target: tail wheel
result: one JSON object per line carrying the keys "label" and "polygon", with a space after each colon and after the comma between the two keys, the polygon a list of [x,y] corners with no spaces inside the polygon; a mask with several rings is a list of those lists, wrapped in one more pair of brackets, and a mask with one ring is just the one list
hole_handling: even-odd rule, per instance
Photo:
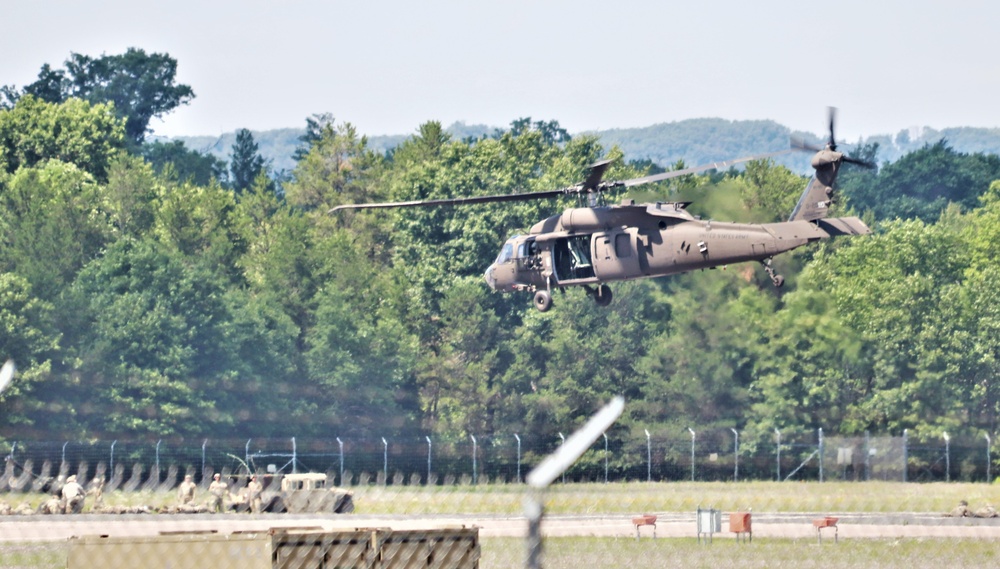
{"label": "tail wheel", "polygon": [[552,295],[546,290],[538,290],[534,296],[534,307],[541,312],[546,312],[552,307]]}
{"label": "tail wheel", "polygon": [[609,286],[605,284],[602,284],[594,295],[594,299],[596,304],[601,307],[608,306],[611,302],[613,298],[612,292]]}

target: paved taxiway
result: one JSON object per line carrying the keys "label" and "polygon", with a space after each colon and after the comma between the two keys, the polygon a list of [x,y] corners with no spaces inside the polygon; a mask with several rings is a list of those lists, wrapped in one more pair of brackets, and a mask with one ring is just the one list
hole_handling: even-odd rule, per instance
{"label": "paved taxiway", "polygon": [[[527,525],[523,517],[469,516],[369,516],[361,514],[339,515],[292,515],[268,514],[256,516],[231,514],[167,515],[107,515],[83,514],[81,515],[10,517],[0,518],[0,542],[62,540],[75,536],[103,535],[116,536],[150,536],[165,532],[206,532],[263,531],[273,527],[314,527],[328,530],[385,527],[400,530],[479,526],[481,537],[524,537]],[[1000,539],[1000,519],[950,518],[925,514],[794,514],[754,513],[752,519],[754,539],[770,538],[815,539],[816,533],[811,520],[825,515],[839,517],[839,539],[870,538],[900,538],[919,537]],[[630,515],[575,516],[547,516],[542,527],[545,536],[636,537]],[[659,514],[655,533],[659,538],[696,537],[695,514],[687,514]],[[723,515],[722,534],[716,534],[717,538],[730,537],[727,525],[728,515]],[[642,537],[651,537],[652,527],[641,527]],[[824,530],[824,539],[833,537],[832,530]]]}

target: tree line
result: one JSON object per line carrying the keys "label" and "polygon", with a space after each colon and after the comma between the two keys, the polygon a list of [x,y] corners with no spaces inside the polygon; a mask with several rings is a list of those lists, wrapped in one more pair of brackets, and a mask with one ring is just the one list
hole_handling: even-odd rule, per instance
{"label": "tree line", "polygon": [[[925,146],[875,171],[851,170],[842,174],[838,212],[863,214],[875,235],[820,244],[775,259],[788,284],[777,291],[758,267],[750,265],[619,284],[611,307],[598,308],[578,290],[557,296],[554,310],[538,314],[526,295],[490,293],[481,276],[506,238],[573,203],[561,200],[328,215],[329,208],[344,203],[442,198],[554,189],[582,180],[588,165],[605,157],[617,158],[608,179],[642,176],[656,165],[630,158],[592,136],[570,136],[554,121],[514,120],[510,128],[458,141],[432,120],[389,151],[375,151],[353,126],[327,115],[309,116],[292,171],[270,175],[248,131],[237,137],[229,164],[175,143],[147,142],[148,119],[193,99],[193,90],[174,81],[170,56],[130,50],[127,56],[71,57],[64,71],[44,66],[37,85],[3,89],[0,140],[0,353],[19,362],[18,377],[0,397],[0,433],[6,438],[60,439],[263,436],[383,436],[401,433],[461,437],[516,432],[548,436],[582,422],[613,395],[623,394],[629,404],[615,431],[738,428],[746,446],[768,440],[775,427],[790,435],[823,428],[846,435],[865,432],[994,433],[998,413],[1000,181],[1000,161],[995,155],[958,153],[945,142]],[[692,211],[714,219],[764,221],[786,219],[807,180],[784,167],[764,160],[738,170],[682,178],[630,195],[639,200],[693,200]],[[171,107],[122,106],[114,94],[132,89],[136,99],[162,92],[176,93]],[[146,65],[158,67],[159,83],[126,82]],[[878,158],[878,145],[857,148],[861,158]]]}

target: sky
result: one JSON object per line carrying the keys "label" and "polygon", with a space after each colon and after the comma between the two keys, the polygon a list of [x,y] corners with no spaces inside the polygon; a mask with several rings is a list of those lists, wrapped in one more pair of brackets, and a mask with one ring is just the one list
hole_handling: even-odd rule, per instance
{"label": "sky", "polygon": [[38,2],[3,0],[4,33],[0,37],[0,84],[22,86],[34,81],[43,63],[61,67],[71,53],[117,55],[132,47],[169,55],[178,61],[177,82],[193,87],[194,101],[149,124],[158,136],[217,135],[239,129],[303,128],[309,115],[328,112],[367,135],[412,134],[426,121],[504,126],[521,117],[557,121],[570,132],[645,126],[702,117],[748,120],[772,119],[795,130],[824,133],[827,106],[838,107],[838,138],[847,141],[924,126],[938,129],[955,126],[1000,128],[1000,50],[995,41],[1000,3],[987,0],[845,0],[840,2],[669,0],[618,1],[474,0],[291,0],[53,1]]}

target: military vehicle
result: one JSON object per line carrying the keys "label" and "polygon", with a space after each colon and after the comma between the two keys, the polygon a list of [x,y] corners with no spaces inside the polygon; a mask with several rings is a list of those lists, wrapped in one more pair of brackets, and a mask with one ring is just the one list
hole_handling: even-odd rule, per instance
{"label": "military vehicle", "polygon": [[352,513],[354,509],[352,492],[338,487],[328,487],[326,473],[294,473],[282,476],[280,482],[280,491],[264,490],[261,495],[262,503],[262,511],[277,513]]}

